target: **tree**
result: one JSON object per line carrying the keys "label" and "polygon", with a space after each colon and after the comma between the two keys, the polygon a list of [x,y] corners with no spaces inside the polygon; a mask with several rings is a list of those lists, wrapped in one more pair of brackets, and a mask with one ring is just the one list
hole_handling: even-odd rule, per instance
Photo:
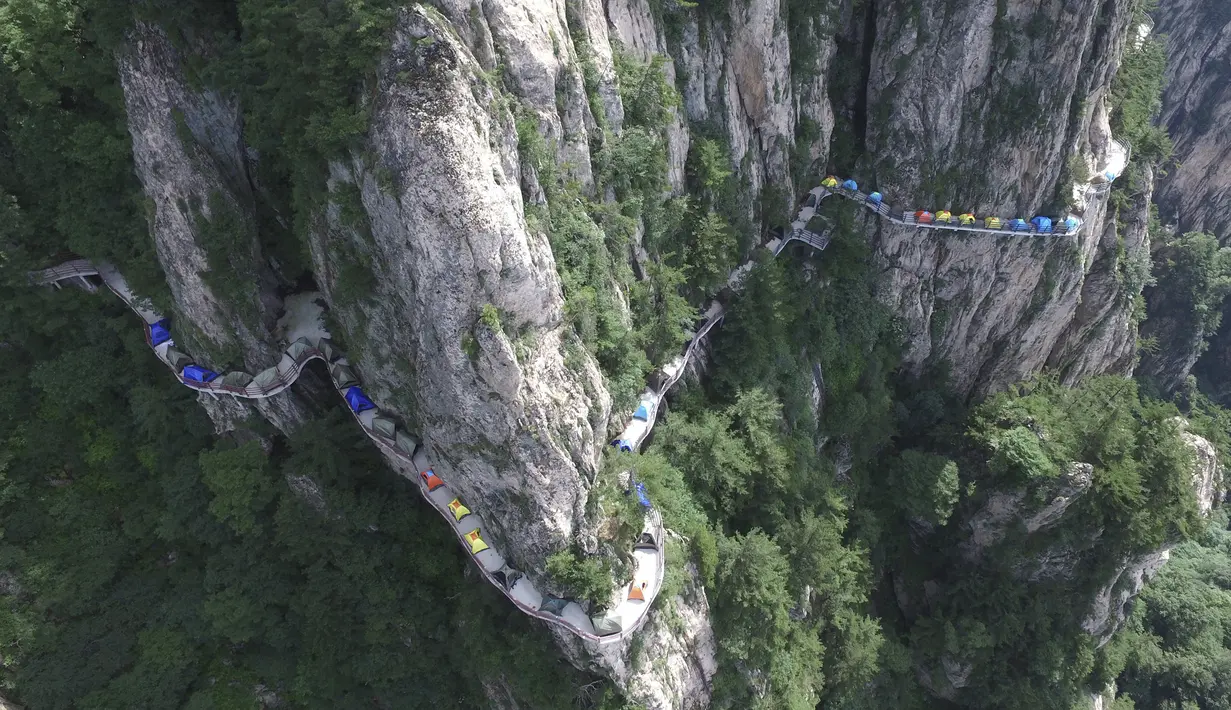
{"label": "tree", "polygon": [[257,514],[274,499],[274,488],[269,479],[268,458],[258,442],[251,441],[235,448],[224,448],[202,453],[200,459],[203,480],[214,496],[209,505],[210,512],[221,522],[225,523],[239,534],[250,534],[257,530]]}

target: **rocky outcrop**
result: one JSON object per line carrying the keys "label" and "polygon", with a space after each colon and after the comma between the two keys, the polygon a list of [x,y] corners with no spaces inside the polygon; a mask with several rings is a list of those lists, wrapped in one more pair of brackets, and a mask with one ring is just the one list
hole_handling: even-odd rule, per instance
{"label": "rocky outcrop", "polygon": [[136,168],[150,204],[151,232],[172,292],[180,326],[200,330],[180,337],[196,337],[196,344],[254,370],[267,366],[277,353],[264,336],[272,327],[279,305],[262,261],[257,241],[252,195],[247,178],[238,101],[214,91],[191,89],[183,73],[180,53],[160,28],[139,22],[130,33],[128,47],[117,56]]}
{"label": "rocky outcrop", "polygon": [[1157,198],[1162,222],[1178,226],[1179,231],[1205,231],[1215,234],[1225,245],[1231,238],[1231,16],[1225,4],[1216,0],[1173,0],[1159,5],[1155,15],[1155,33],[1166,37],[1167,69],[1160,124],[1166,127],[1175,145],[1175,163],[1161,183]]}
{"label": "rocky outcrop", "polygon": [[[570,545],[583,519],[587,491],[596,469],[611,404],[593,362],[583,357],[579,366],[564,365],[564,341],[571,336],[563,320],[561,291],[547,237],[527,228],[522,211],[516,132],[511,114],[496,99],[469,50],[455,38],[448,26],[419,9],[401,12],[390,52],[380,71],[380,97],[373,108],[367,153],[377,157],[374,165],[357,156],[349,165],[334,164],[332,187],[339,203],[347,190],[356,193],[365,219],[361,227],[344,223],[338,202],[324,215],[312,248],[316,274],[345,330],[352,357],[374,399],[405,419],[410,429],[421,433],[441,475],[477,508],[501,512],[487,522],[503,549],[522,570],[543,570],[547,554]],[[358,257],[371,289],[358,298],[342,291]]]}
{"label": "rocky outcrop", "polygon": [[[262,258],[256,231],[255,199],[249,178],[238,100],[211,90],[192,87],[185,75],[181,54],[161,28],[138,22],[129,33],[127,45],[117,56],[136,170],[145,192],[150,231],[173,297],[173,330],[178,342],[206,365],[221,370],[234,367],[255,373],[277,362],[281,347],[273,333],[281,306],[275,277]],[[219,432],[230,431],[255,411],[288,433],[310,415],[311,405],[304,397],[292,395],[244,403],[199,396]]]}

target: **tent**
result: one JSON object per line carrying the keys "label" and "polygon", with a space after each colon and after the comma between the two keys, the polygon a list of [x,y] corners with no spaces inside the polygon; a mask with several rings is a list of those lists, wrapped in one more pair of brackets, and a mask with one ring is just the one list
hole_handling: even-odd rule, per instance
{"label": "tent", "polygon": [[823,187],[830,188],[836,187],[838,185],[838,181],[835,176],[830,175],[825,178],[821,183]]}
{"label": "tent", "polygon": [[1104,172],[1104,176],[1108,182],[1114,182],[1117,176],[1116,173],[1110,171]]}
{"label": "tent", "polygon": [[951,222],[952,214],[946,210],[942,210],[936,213],[936,221],[939,223],[944,223],[946,224]]}
{"label": "tent", "polygon": [[560,617],[562,613],[569,602],[565,599],[549,595],[545,595],[542,602],[539,607],[539,611],[544,611]]}
{"label": "tent", "polygon": [[251,374],[236,370],[230,371],[224,374],[219,381],[220,385],[232,388],[244,389],[254,380]]}
{"label": "tent", "polygon": [[868,195],[867,200],[869,202],[877,205],[881,204],[883,200],[883,196],[880,192],[876,191]]}
{"label": "tent", "polygon": [[218,373],[195,364],[188,364],[183,370],[181,374],[185,380],[203,383],[208,383],[219,377]]}
{"label": "tent", "polygon": [[151,347],[155,347],[171,340],[171,335],[169,331],[169,320],[165,318],[147,326],[148,333],[147,334]]}
{"label": "tent", "polygon": [[268,391],[281,385],[282,381],[278,371],[276,367],[269,368],[260,372],[255,375],[251,384],[263,392]]}
{"label": "tent", "polygon": [[997,217],[989,217],[985,219],[985,227],[992,229],[1002,229],[1002,221]]}
{"label": "tent", "polygon": [[921,224],[929,224],[933,222],[934,219],[933,214],[925,210],[921,210],[914,213],[916,221]]}
{"label": "tent", "polygon": [[1016,232],[1029,230],[1029,225],[1024,219],[1017,218],[1010,221],[1008,226],[1011,230]]}
{"label": "tent", "polygon": [[377,433],[388,439],[394,439],[396,432],[396,422],[389,418],[381,416],[375,416],[371,423],[371,428]]}
{"label": "tent", "polygon": [[407,456],[412,456],[418,447],[418,441],[404,431],[397,431],[395,435],[395,444],[398,449]]}
{"label": "tent", "polygon": [[345,389],[359,384],[359,381],[350,368],[344,365],[338,364],[330,365],[330,375],[333,380],[336,387],[340,389]]}
{"label": "tent", "polygon": [[1079,220],[1075,217],[1070,216],[1063,222],[1068,231],[1072,231],[1077,229],[1080,224]]}
{"label": "tent", "polygon": [[647,508],[652,507],[644,485],[641,481],[635,484],[635,489],[638,500],[642,506]]}
{"label": "tent", "polygon": [[432,492],[444,485],[442,480],[436,475],[432,469],[429,469],[425,471],[421,471],[420,475],[426,485],[429,492]]}
{"label": "tent", "polygon": [[615,635],[621,632],[623,628],[618,618],[608,616],[591,618],[597,634],[601,636]]}
{"label": "tent", "polygon": [[659,547],[652,532],[648,531],[643,531],[634,545],[634,550],[641,549],[650,549],[657,550]]}
{"label": "tent", "polygon": [[178,372],[188,365],[192,362],[188,355],[172,347],[168,347],[165,353],[165,360],[172,368]]}
{"label": "tent", "polygon": [[299,338],[290,345],[285,351],[286,355],[290,356],[296,363],[300,363],[307,355],[316,354],[311,351],[316,350],[309,343],[306,338]]}
{"label": "tent", "polygon": [[340,350],[327,338],[323,338],[318,341],[318,347],[328,362],[333,363],[344,356],[344,353]]}
{"label": "tent", "polygon": [[447,506],[450,511],[457,522],[460,522],[466,516],[471,514],[470,510],[460,502],[460,499],[454,498]]}
{"label": "tent", "polygon": [[463,535],[470,548],[471,553],[475,555],[490,548],[482,539],[480,535],[480,529],[476,529]]}
{"label": "tent", "polygon": [[958,220],[960,224],[965,225],[969,225],[973,224],[976,220],[975,216],[971,213],[965,213],[958,216]]}
{"label": "tent", "polygon": [[631,585],[628,594],[627,599],[630,600],[646,601],[644,590],[647,584],[645,581],[640,583],[635,583]]}
{"label": "tent", "polygon": [[625,452],[633,452],[633,447],[629,443],[622,439],[618,439],[611,442],[611,446],[615,447],[619,450]]}
{"label": "tent", "polygon": [[853,180],[848,179],[843,182],[842,185],[843,188],[850,191],[857,191],[858,187],[857,183]]}
{"label": "tent", "polygon": [[505,564],[502,568],[491,574],[506,590],[512,590],[524,575],[520,572],[512,568]]}
{"label": "tent", "polygon": [[653,407],[653,403],[651,402],[642,401],[635,412],[632,418],[648,422],[651,416]]}
{"label": "tent", "polygon": [[352,411],[357,414],[372,409],[376,409],[375,405],[366,397],[358,386],[351,386],[345,393],[345,398]]}
{"label": "tent", "polygon": [[1030,222],[1039,233],[1052,233],[1052,221],[1050,218],[1042,216],[1036,216]]}

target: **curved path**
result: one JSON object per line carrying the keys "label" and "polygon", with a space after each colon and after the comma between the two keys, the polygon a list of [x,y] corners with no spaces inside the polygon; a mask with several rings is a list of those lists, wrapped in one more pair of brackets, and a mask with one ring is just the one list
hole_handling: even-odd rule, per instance
{"label": "curved path", "polygon": [[[566,629],[584,639],[607,645],[627,638],[642,627],[665,577],[664,528],[660,513],[652,507],[642,486],[626,471],[628,484],[646,510],[644,526],[632,552],[636,564],[632,582],[618,589],[606,614],[590,617],[578,602],[542,594],[523,573],[509,566],[503,556],[490,546],[480,515],[466,507],[433,470],[420,442],[383,414],[365,395],[345,356],[327,337],[294,339],[276,365],[254,375],[236,371],[218,374],[195,364],[190,357],[176,348],[164,318],[135,297],[118,271],[109,265],[77,258],[30,275],[36,283],[57,286],[67,283],[96,292],[96,277],[144,320],[148,345],[184,386],[210,394],[255,399],[275,396],[292,385],[306,364],[316,359],[326,364],[332,383],[367,436],[386,452],[419,470],[418,491],[447,522],[484,577],[526,614]],[[652,376],[631,421],[612,445],[624,451],[638,451],[654,427],[663,397],[682,377],[701,342],[725,317],[725,306],[716,298],[705,310],[682,353]],[[919,224],[910,212],[899,217],[882,202],[872,202],[857,189],[821,186],[810,190],[789,231],[762,244],[776,257],[790,241],[801,241],[815,249],[824,250],[831,240],[829,231],[819,234],[805,228],[826,196],[836,195],[856,201],[891,222],[923,228],[1003,234],[1039,234],[956,224]],[[728,278],[728,289],[738,291],[755,262],[755,257],[736,268]],[[1087,191],[1101,195],[1116,175],[1107,172],[1107,184],[1090,184]],[[1062,221],[1054,235],[1075,234],[1082,228],[1067,229]]]}
{"label": "curved path", "polygon": [[423,446],[366,398],[345,356],[328,338],[299,338],[289,345],[276,365],[254,375],[236,371],[218,374],[196,364],[189,356],[177,349],[169,334],[166,320],[134,296],[119,272],[109,265],[76,259],[31,275],[37,283],[59,286],[66,283],[96,292],[96,277],[144,320],[147,342],[157,357],[172,370],[182,385],[210,394],[255,399],[274,397],[295,383],[306,364],[316,359],[326,364],[332,383],[367,436],[389,454],[417,469],[419,492],[448,523],[484,577],[527,614],[566,629],[580,637],[603,644],[621,641],[637,631],[645,622],[649,608],[661,588],[665,572],[662,517],[650,504],[639,487],[639,497],[646,510],[643,530],[631,551],[636,565],[632,582],[619,589],[608,612],[591,618],[578,602],[542,594],[523,573],[509,566],[505,558],[491,546],[480,514],[468,508],[432,469]]}

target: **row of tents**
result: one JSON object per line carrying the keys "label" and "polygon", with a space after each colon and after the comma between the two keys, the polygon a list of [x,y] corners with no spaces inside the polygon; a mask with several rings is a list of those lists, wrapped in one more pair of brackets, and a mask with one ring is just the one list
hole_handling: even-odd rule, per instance
{"label": "row of tents", "polygon": [[[1036,216],[1029,221],[1019,218],[1006,220],[993,216],[978,218],[971,212],[954,215],[950,210],[941,210],[934,213],[927,210],[918,210],[913,213],[903,212],[903,221],[920,225],[951,225],[973,227],[981,223],[983,228],[1016,232],[1030,232],[1039,234],[1064,233],[1076,230],[1080,223],[1076,218],[1071,216],[1063,220],[1057,226],[1050,217]],[[858,184],[853,180],[848,179],[840,182],[837,177],[829,175],[820,183],[827,189],[846,192],[855,195],[860,195]],[[889,210],[883,207],[883,195],[879,192],[872,192],[864,198],[878,212],[889,214]]]}

